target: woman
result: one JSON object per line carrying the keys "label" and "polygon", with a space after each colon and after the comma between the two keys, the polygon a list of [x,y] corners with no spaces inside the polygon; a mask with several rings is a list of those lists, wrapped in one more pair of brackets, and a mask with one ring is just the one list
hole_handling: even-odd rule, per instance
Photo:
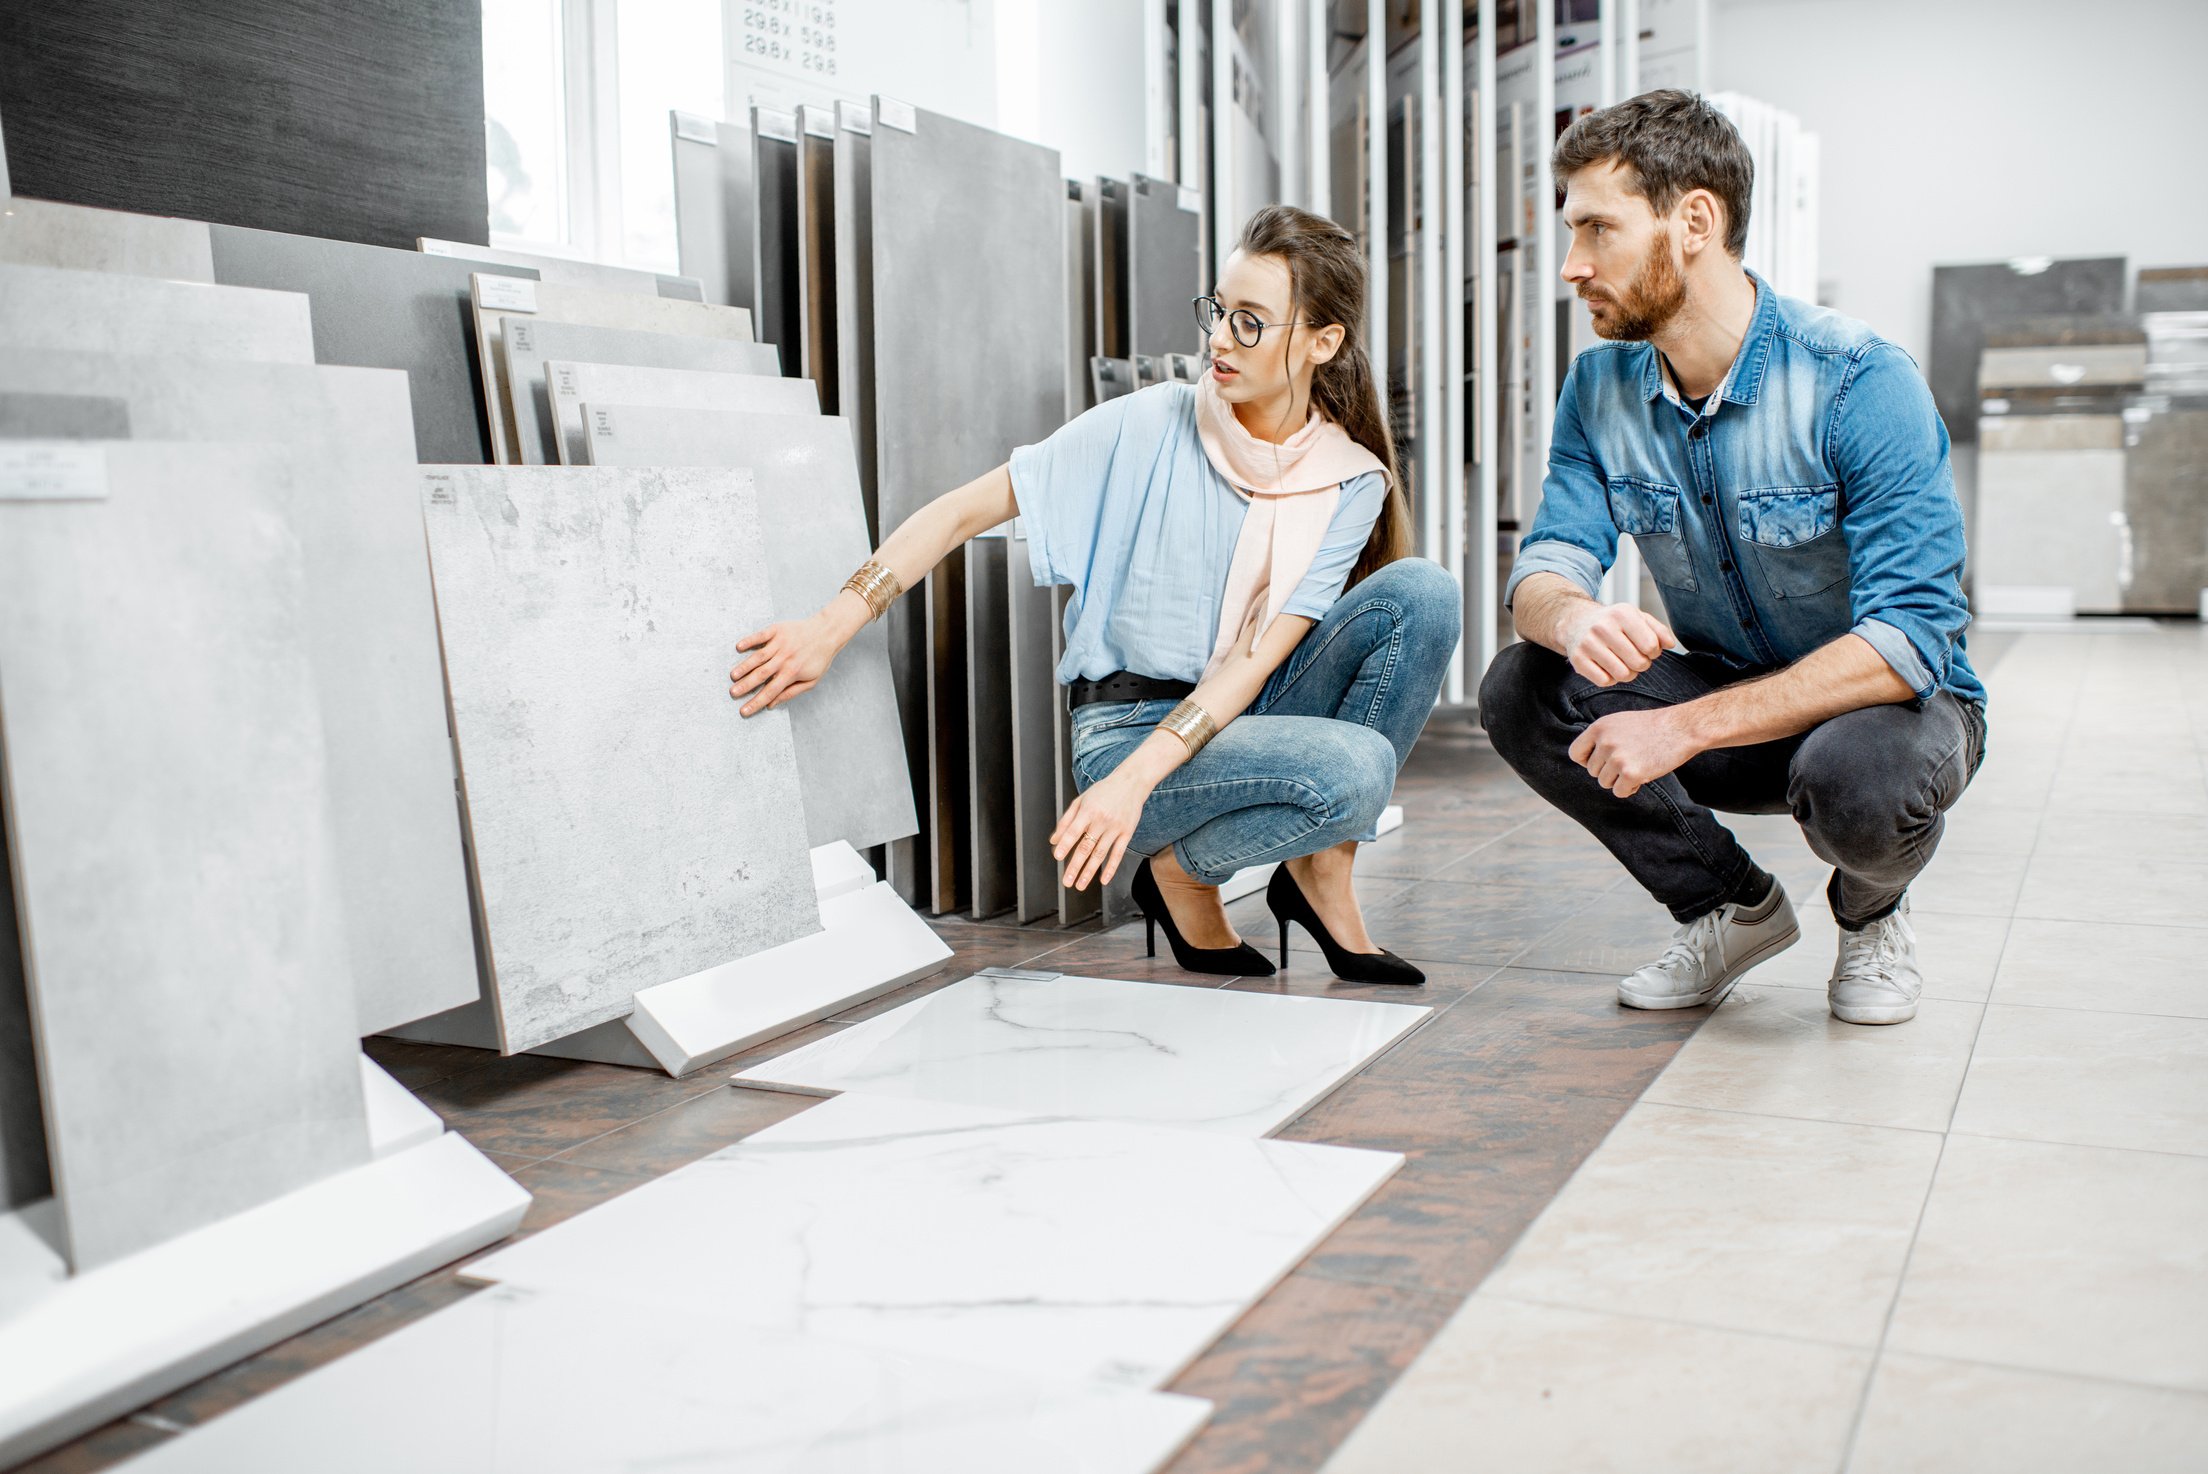
{"label": "woman", "polygon": [[1212,358],[1203,384],[1162,384],[1093,408],[1042,443],[912,515],[817,615],[748,635],[730,685],[748,717],[810,690],[845,643],[963,541],[1020,515],[1037,582],[1073,585],[1060,682],[1070,687],[1077,797],[1052,836],[1067,886],[1111,881],[1129,849],[1145,856],[1132,883],[1154,953],[1158,925],[1184,970],[1266,976],[1275,970],[1229,924],[1216,888],[1241,867],[1280,861],[1268,891],[1286,966],[1289,922],[1303,925],[1344,980],[1422,983],[1423,973],[1370,941],[1350,882],[1357,843],[1369,839],[1433,703],[1460,631],[1458,586],[1434,564],[1405,557],[1409,518],[1363,341],[1366,306],[1363,263],[1353,238],[1330,220],[1276,205],[1249,220],[1213,296],[1195,303]]}

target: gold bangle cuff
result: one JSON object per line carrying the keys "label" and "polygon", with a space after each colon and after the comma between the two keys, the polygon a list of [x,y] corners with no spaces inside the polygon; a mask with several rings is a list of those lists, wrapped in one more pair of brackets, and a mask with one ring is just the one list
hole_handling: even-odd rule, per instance
{"label": "gold bangle cuff", "polygon": [[1191,700],[1184,699],[1159,724],[1159,730],[1170,732],[1182,741],[1191,759],[1217,735],[1218,727],[1211,715]]}
{"label": "gold bangle cuff", "polygon": [[843,588],[856,594],[869,606],[870,618],[880,618],[906,590],[893,571],[875,559],[869,559],[844,583]]}

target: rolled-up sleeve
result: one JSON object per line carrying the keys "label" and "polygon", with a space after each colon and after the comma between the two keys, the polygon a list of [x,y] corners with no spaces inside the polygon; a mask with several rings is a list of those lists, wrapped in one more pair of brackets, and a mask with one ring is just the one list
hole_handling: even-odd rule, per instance
{"label": "rolled-up sleeve", "polygon": [[1618,531],[1608,505],[1605,480],[1592,455],[1581,414],[1581,369],[1575,362],[1560,393],[1541,501],[1531,528],[1522,541],[1505,592],[1505,607],[1512,605],[1517,588],[1526,578],[1541,572],[1556,573],[1572,581],[1592,598],[1599,598],[1601,579],[1616,558]]}
{"label": "rolled-up sleeve", "polygon": [[1961,508],[1954,489],[1947,434],[1924,380],[1904,351],[1882,342],[1867,350],[1842,390],[1830,429],[1830,460],[1840,480],[1851,577],[1851,631],[1871,645],[1922,702],[1944,686],[1971,616],[1960,584],[1966,548]]}
{"label": "rolled-up sleeve", "polygon": [[1015,449],[1008,465],[1029,549],[1032,575],[1036,585],[1079,584],[1097,542],[1113,459],[1121,443],[1129,411],[1139,396],[1123,396],[1092,407],[1041,442]]}
{"label": "rolled-up sleeve", "polygon": [[1374,471],[1345,483],[1334,516],[1320,547],[1300,584],[1282,607],[1282,613],[1318,620],[1324,617],[1339,598],[1385,504],[1387,492],[1385,477]]}

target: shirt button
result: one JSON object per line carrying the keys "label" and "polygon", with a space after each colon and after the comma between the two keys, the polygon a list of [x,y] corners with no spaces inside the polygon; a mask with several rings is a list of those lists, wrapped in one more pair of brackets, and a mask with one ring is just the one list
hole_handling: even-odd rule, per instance
{"label": "shirt button", "polygon": [[1720,565],[1721,572],[1732,573],[1734,567],[1733,563],[1729,560],[1721,560]]}
{"label": "shirt button", "polygon": [[1709,494],[1702,494],[1700,498],[1701,503],[1706,506],[1713,504],[1713,497]]}
{"label": "shirt button", "polygon": [[1694,438],[1701,438],[1706,434],[1707,426],[1706,421],[1697,421],[1690,430],[1690,436]]}
{"label": "shirt button", "polygon": [[1740,621],[1741,627],[1745,630],[1752,630],[1754,627],[1754,622],[1752,618],[1743,617]]}

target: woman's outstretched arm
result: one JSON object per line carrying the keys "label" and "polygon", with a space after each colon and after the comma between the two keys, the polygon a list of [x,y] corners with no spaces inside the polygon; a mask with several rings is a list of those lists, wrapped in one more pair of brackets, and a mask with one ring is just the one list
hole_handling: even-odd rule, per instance
{"label": "woman's outstretched arm", "polygon": [[[823,677],[839,652],[868,622],[872,614],[864,598],[844,588],[811,617],[772,625],[739,639],[736,649],[744,655],[730,673],[732,699],[747,700],[740,713],[747,717],[782,704],[812,688]],[[954,547],[1019,515],[1008,466],[1002,466],[930,502],[900,526],[874,554],[874,561],[888,568],[905,590],[914,590]]]}

